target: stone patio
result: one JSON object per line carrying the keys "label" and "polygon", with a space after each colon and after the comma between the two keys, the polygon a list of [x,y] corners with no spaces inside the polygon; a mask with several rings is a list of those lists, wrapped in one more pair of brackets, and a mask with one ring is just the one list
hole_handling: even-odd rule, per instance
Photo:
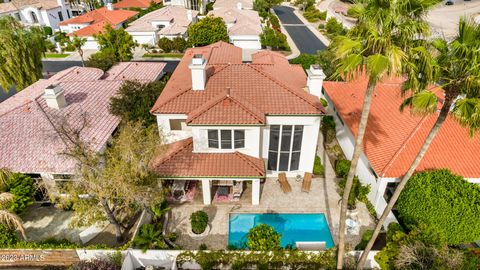
{"label": "stone patio", "polygon": [[[202,194],[196,194],[195,201],[178,205],[172,205],[172,214],[167,228],[168,232],[175,232],[179,235],[176,243],[185,249],[197,249],[200,244],[206,244],[209,249],[216,250],[227,248],[228,238],[229,214],[234,213],[325,213],[335,244],[338,238],[338,225],[340,210],[340,197],[337,190],[338,186],[332,166],[327,162],[325,178],[313,178],[310,193],[301,192],[302,182],[292,178],[287,179],[292,187],[292,193],[284,194],[275,178],[267,178],[262,186],[260,202],[258,206],[251,205],[250,195],[251,191],[248,186],[244,191],[241,201],[228,203],[213,203],[208,206],[202,205]],[[189,218],[192,212],[203,210],[208,213],[211,230],[208,236],[200,241],[190,237],[187,232],[189,228]],[[360,226],[360,233],[356,235],[349,235],[347,241],[354,246],[360,241],[361,234],[366,230],[374,227],[374,222],[363,203],[358,203],[358,214],[357,218]]]}

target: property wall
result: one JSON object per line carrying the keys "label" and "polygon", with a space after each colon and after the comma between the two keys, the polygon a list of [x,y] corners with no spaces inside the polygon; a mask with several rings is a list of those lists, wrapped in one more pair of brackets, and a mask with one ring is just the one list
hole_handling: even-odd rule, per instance
{"label": "property wall", "polygon": [[[312,172],[316,153],[320,124],[321,116],[267,116],[267,126],[262,128],[261,151],[261,156],[264,160],[268,160],[268,153],[270,130],[269,125],[304,125],[301,150],[299,170],[295,171],[286,172],[287,176],[292,177],[305,172]],[[267,177],[276,177],[279,172],[267,171]]]}
{"label": "property wall", "polygon": [[[192,126],[193,139],[194,145],[194,152],[203,153],[225,153],[238,151],[245,154],[255,157],[260,157],[260,139],[261,141],[260,132],[260,126]],[[222,130],[245,130],[245,148],[229,149],[214,149],[208,148],[208,137],[207,132],[209,129]]]}
{"label": "property wall", "polygon": [[234,45],[243,49],[257,49],[257,50],[261,49],[261,45],[259,36],[251,35],[230,35],[230,42],[234,44]]}

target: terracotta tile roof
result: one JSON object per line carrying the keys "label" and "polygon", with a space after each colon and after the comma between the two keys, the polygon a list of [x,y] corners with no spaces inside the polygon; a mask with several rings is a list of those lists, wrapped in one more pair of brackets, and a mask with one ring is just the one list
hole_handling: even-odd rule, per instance
{"label": "terracotta tile roof", "polygon": [[125,22],[139,13],[135,11],[125,10],[109,10],[105,7],[103,7],[98,9],[90,11],[85,14],[69,19],[59,23],[59,25],[80,24],[89,23],[90,25],[74,32],[77,36],[91,36],[100,33],[105,25],[108,24],[115,26],[121,23]]}
{"label": "terracotta tile roof", "polygon": [[[185,34],[191,22],[188,18],[187,14],[189,10],[181,6],[167,6],[160,9],[153,11],[149,13],[129,24],[129,25],[126,29],[127,32],[158,32],[158,34],[171,35]],[[156,21],[169,21],[170,25],[160,29],[151,24]],[[199,12],[190,10],[194,19],[197,16]]]}
{"label": "terracotta tile roof", "polygon": [[[234,93],[234,98],[256,109],[264,115],[318,115],[324,112],[318,98],[308,93],[303,89],[306,85],[306,76],[304,72],[286,61],[282,64],[280,61],[270,65],[266,64],[246,63],[241,63],[241,49],[226,43],[217,43],[212,46],[192,49],[187,51],[152,109],[152,113],[174,113],[191,115],[193,111],[219,96],[229,89]],[[193,55],[201,52],[207,60],[207,81],[205,91],[191,91],[191,72],[188,66]],[[217,106],[214,111],[219,111],[214,114],[210,114],[208,119],[214,122],[219,119],[210,117],[219,113],[221,106]],[[239,119],[230,117],[231,124],[237,123]]]}
{"label": "terracotta tile roof", "polygon": [[149,7],[151,2],[160,3],[163,1],[161,0],[123,0],[113,4],[113,7],[116,9],[131,8],[147,8]]}
{"label": "terracotta tile roof", "polygon": [[[6,100],[0,104],[0,167],[7,167],[14,171],[28,173],[39,173],[43,172],[56,173],[73,173],[75,163],[61,154],[65,149],[65,145],[61,140],[55,129],[58,119],[65,115],[72,126],[78,125],[84,114],[89,122],[87,127],[82,133],[82,137],[87,141],[92,142],[92,147],[98,151],[107,141],[119,123],[119,119],[111,114],[108,109],[111,96],[115,95],[123,80],[108,80],[102,79],[104,75],[103,71],[93,68],[72,67],[56,74],[48,79],[42,79]],[[53,109],[47,106],[43,96],[46,87],[52,85],[60,85],[64,90],[67,106],[59,110]],[[149,62],[145,67],[142,63],[128,68],[140,70],[154,69]],[[165,64],[158,63],[162,68]],[[140,74],[138,71],[131,74]],[[142,75],[140,79],[147,78]]]}
{"label": "terracotta tile roof", "polygon": [[13,12],[18,10],[18,9],[12,2],[2,3],[4,2],[0,3],[0,13],[8,13]]}
{"label": "terracotta tile roof", "polygon": [[262,33],[261,19],[257,11],[245,9],[232,8],[224,7],[218,8],[215,3],[214,9],[207,14],[222,18],[227,25],[231,25],[228,29],[228,35],[252,35],[257,36]]}
{"label": "terracotta tile roof", "polygon": [[197,125],[207,124],[214,125],[230,124],[245,125],[264,125],[266,121],[263,113],[251,105],[240,99],[238,99],[231,93],[220,94],[217,98],[214,98],[190,113],[187,123]]}
{"label": "terracotta tile roof", "polygon": [[[397,79],[378,84],[375,90],[365,136],[363,148],[368,159],[379,176],[397,178],[402,176],[408,169],[434,123],[438,114],[423,117],[412,115],[407,107],[402,114],[399,110],[402,99],[400,92],[402,79]],[[480,178],[480,136],[470,138],[466,129],[462,127],[449,116],[431,145],[417,171],[436,168],[447,168],[458,174],[468,178]],[[363,100],[367,82],[363,78],[352,82],[323,82],[324,89],[334,104],[337,112],[355,137],[357,133]],[[437,94],[442,97],[443,91],[436,87]]]}
{"label": "terracotta tile roof", "polygon": [[214,9],[217,8],[238,8],[238,3],[241,3],[242,7],[242,9],[253,9],[253,1],[251,0],[216,0],[214,5]]}
{"label": "terracotta tile roof", "polygon": [[106,72],[107,78],[106,76],[105,80],[127,80],[150,81],[154,81],[163,75],[163,71],[167,63],[155,62],[121,62],[112,67],[111,69]]}
{"label": "terracotta tile roof", "polygon": [[171,144],[165,153],[156,157],[152,162],[151,166],[156,173],[161,177],[193,177],[204,178],[208,177],[249,178],[265,178],[265,169],[263,160],[246,155],[239,152],[229,153],[193,153],[193,141],[191,137]]}

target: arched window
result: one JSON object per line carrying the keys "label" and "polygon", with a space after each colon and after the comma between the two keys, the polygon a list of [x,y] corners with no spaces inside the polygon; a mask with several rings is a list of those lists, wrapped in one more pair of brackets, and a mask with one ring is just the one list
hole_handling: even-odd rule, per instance
{"label": "arched window", "polygon": [[32,21],[32,23],[38,23],[38,19],[34,11],[31,11],[30,13]]}

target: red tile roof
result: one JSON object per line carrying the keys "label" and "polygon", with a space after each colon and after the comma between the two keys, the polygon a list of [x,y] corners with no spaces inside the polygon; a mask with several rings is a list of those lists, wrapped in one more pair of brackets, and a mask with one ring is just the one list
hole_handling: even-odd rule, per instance
{"label": "red tile roof", "polygon": [[[167,113],[187,114],[191,118],[194,111],[206,104],[217,107],[202,120],[203,124],[220,122],[226,124],[252,123],[253,119],[243,112],[239,114],[227,114],[235,108],[231,107],[219,106],[215,101],[228,89],[233,93],[234,99],[250,111],[256,111],[255,114],[270,115],[318,115],[324,112],[318,98],[308,93],[303,89],[306,85],[306,73],[297,66],[290,65],[284,57],[279,57],[277,53],[264,52],[259,56],[254,56],[252,63],[242,63],[241,56],[241,49],[224,42],[219,42],[205,47],[188,49],[151,111],[156,114]],[[207,61],[207,81],[205,90],[195,91],[191,89],[191,72],[188,66],[194,54],[202,54]],[[260,61],[269,58],[270,62]],[[235,110],[241,112],[236,104]],[[206,107],[202,109],[211,112]]]}
{"label": "red tile roof", "polygon": [[113,4],[113,7],[116,9],[131,8],[147,8],[149,7],[151,2],[160,3],[163,1],[161,0],[123,0]]}
{"label": "red tile roof", "polygon": [[[397,79],[378,84],[375,90],[365,136],[363,148],[369,161],[379,176],[397,178],[402,176],[408,169],[439,114],[432,115],[425,117],[412,115],[407,107],[402,114],[399,110],[400,105],[403,99],[400,94],[401,80]],[[458,174],[468,178],[480,178],[480,136],[470,138],[466,129],[462,127],[452,118],[448,117],[423,159],[417,170],[419,171],[436,168],[447,168]],[[365,79],[349,82],[323,82],[324,89],[334,104],[337,112],[355,137],[357,133],[363,100],[367,84]],[[443,90],[436,88],[438,95],[443,95]]]}
{"label": "red tile roof", "polygon": [[265,178],[265,171],[264,162],[260,159],[243,154],[239,152],[229,153],[193,153],[193,138],[189,138],[170,144],[166,152],[162,155],[157,156],[152,162],[151,166],[156,173],[161,177],[192,177],[205,178],[209,177],[242,178]]}
{"label": "red tile roof", "polygon": [[[89,124],[82,133],[84,140],[92,142],[92,147],[98,151],[107,141],[120,121],[108,111],[110,99],[115,94],[122,83],[123,79],[112,77],[112,74],[105,76],[104,72],[95,68],[73,67],[58,73],[47,79],[42,79],[6,100],[0,104],[0,168],[5,167],[17,172],[32,173],[73,173],[75,166],[74,161],[61,154],[66,147],[55,130],[56,121],[64,115],[72,126],[79,124],[82,115],[86,115]],[[46,86],[59,84],[64,90],[67,106],[59,110],[53,109],[47,106],[43,96]],[[130,71],[131,74],[142,74],[137,78],[130,74],[127,79],[139,79],[145,81],[157,79],[163,68],[164,63],[140,63],[136,65],[130,65],[128,69],[149,70],[143,74],[137,71]],[[152,64],[159,65],[162,69],[154,68]],[[110,70],[119,70],[117,65]],[[153,74],[150,70],[156,70],[158,74]]]}
{"label": "red tile roof", "polygon": [[69,19],[59,23],[59,25],[80,24],[90,23],[90,25],[74,32],[77,36],[92,36],[101,32],[106,24],[111,24],[113,27],[121,23],[125,22],[139,13],[135,11],[125,10],[109,10],[105,7],[97,9],[82,15]]}

